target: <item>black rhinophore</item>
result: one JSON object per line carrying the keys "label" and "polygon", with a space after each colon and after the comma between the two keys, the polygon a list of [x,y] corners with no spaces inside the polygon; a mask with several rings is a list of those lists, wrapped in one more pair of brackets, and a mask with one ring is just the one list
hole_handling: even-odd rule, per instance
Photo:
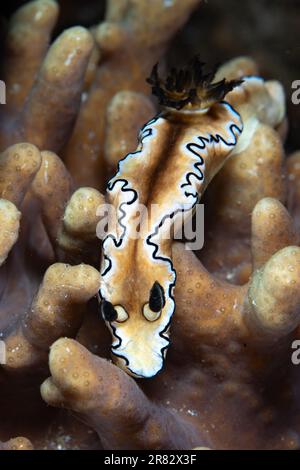
{"label": "black rhinophore", "polygon": [[113,306],[111,302],[107,301],[104,299],[102,299],[100,305],[101,313],[103,317],[106,321],[115,321],[117,318],[117,312]]}
{"label": "black rhinophore", "polygon": [[150,292],[149,303],[149,307],[153,312],[157,312],[161,311],[165,304],[165,300],[164,291],[162,287],[159,283],[159,282],[155,281],[152,287]]}

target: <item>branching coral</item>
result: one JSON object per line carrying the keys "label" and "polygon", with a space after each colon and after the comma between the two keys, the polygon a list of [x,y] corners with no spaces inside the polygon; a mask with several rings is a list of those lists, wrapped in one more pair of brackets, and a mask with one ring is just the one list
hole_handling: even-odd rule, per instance
{"label": "branching coral", "polygon": [[[166,110],[142,129],[137,150],[134,154],[137,130],[157,112],[145,80],[155,62],[164,55],[168,42],[199,1],[156,1],[150,2],[130,0],[108,2],[105,22],[88,30],[76,26],[62,33],[49,48],[50,38],[59,11],[52,0],[39,0],[25,4],[12,18],[7,44],[4,77],[7,84],[7,106],[1,107],[0,166],[0,258],[1,268],[0,337],[6,348],[6,362],[0,368],[0,449],[64,448],[147,449],[241,448],[262,449],[299,448],[300,417],[298,400],[299,378],[291,360],[291,344],[299,335],[300,276],[299,219],[299,151],[285,159],[284,142],[287,126],[282,86],[278,82],[243,77],[259,73],[253,59],[241,57],[222,65],[216,74],[203,75],[196,60],[192,78],[185,71],[163,83],[154,70],[150,80]],[[192,216],[193,206],[205,189],[205,245],[197,254],[171,239],[157,241],[161,255],[172,263],[172,272],[166,273],[166,262],[154,263],[143,243],[164,218],[189,201],[185,216]],[[128,201],[122,179],[148,209],[156,202],[160,208],[138,241],[125,236],[133,232],[135,203],[126,207],[124,223],[117,218],[114,235],[103,241],[104,261],[110,258],[117,268],[110,279],[104,262],[99,274],[101,246],[97,227],[101,217],[98,208],[109,201],[118,212]],[[122,328],[137,349],[127,348],[129,364],[109,361],[110,339],[95,298],[100,286],[101,310],[109,326],[119,335]],[[153,366],[157,343],[156,331],[167,330],[172,315],[171,342],[165,366],[159,375],[145,380],[132,378],[126,373],[133,363],[133,374],[152,377],[161,367],[161,354]],[[129,152],[108,184],[105,197],[98,190],[115,170],[120,158]],[[191,195],[179,191],[178,184],[186,175]],[[202,157],[204,165],[193,168],[195,178],[188,172]]]}
{"label": "branching coral", "polygon": [[24,141],[29,141],[43,149],[56,151],[61,150],[68,137],[77,114],[86,67],[93,47],[93,40],[89,32],[80,27],[75,27],[65,31],[55,41],[47,52],[51,31],[54,25],[57,14],[57,4],[51,0],[38,0],[25,5],[12,17],[7,43],[4,73],[4,79],[7,83],[7,98],[9,105],[1,108],[1,130],[0,145],[2,150],[13,143]]}
{"label": "branching coral", "polygon": [[[48,403],[73,409],[81,419],[91,424],[97,431],[106,448],[127,448],[126,439],[119,442],[119,434],[128,435],[128,428],[132,436],[130,446],[137,448],[193,448],[195,443],[212,448],[299,448],[299,410],[297,400],[298,380],[291,362],[291,345],[299,324],[299,238],[291,217],[281,203],[288,189],[287,179],[282,179],[283,151],[280,139],[269,124],[278,125],[283,119],[282,92],[278,84],[276,97],[268,93],[268,86],[259,81],[255,92],[266,96],[269,113],[264,123],[251,103],[251,88],[246,81],[242,86],[244,98],[238,103],[246,131],[239,144],[240,148],[226,165],[236,165],[237,179],[231,179],[228,187],[223,179],[223,191],[240,187],[245,167],[238,162],[243,159],[253,166],[252,156],[256,148],[263,172],[255,172],[254,176],[263,183],[253,187],[253,198],[248,199],[234,211],[235,192],[221,203],[223,213],[234,213],[226,221],[239,232],[244,248],[235,259],[236,267],[242,267],[249,259],[249,249],[253,273],[249,281],[241,287],[218,278],[224,274],[230,279],[231,267],[224,262],[221,274],[218,264],[214,272],[208,272],[195,255],[181,244],[173,244],[173,260],[177,275],[175,294],[176,308],[172,329],[173,346],[170,350],[165,370],[156,379],[140,385],[146,395],[139,398],[133,380],[120,373],[113,365],[107,365],[72,340],[60,340],[52,346],[50,357],[51,378],[42,385],[42,396]],[[287,162],[294,189],[297,155]],[[106,403],[102,386],[109,387],[105,378],[111,374],[116,378],[110,381],[110,403]],[[106,426],[107,412],[110,422],[118,418],[116,426],[118,433],[112,435]],[[64,357],[64,370],[58,368],[58,357]],[[251,133],[259,132],[265,137],[248,139]],[[246,110],[250,113],[254,126],[248,124]],[[234,242],[236,235],[229,230],[228,239]],[[152,402],[160,404],[159,416],[154,406]],[[176,439],[169,429],[176,425]],[[208,200],[212,197],[216,189],[212,185]],[[250,204],[251,220],[245,204]],[[203,250],[199,253],[207,260],[207,253]],[[72,355],[81,357],[81,361],[72,359]],[[133,391],[127,393],[130,382]],[[214,237],[218,236],[218,230],[214,229]],[[82,361],[82,367],[75,366]]]}
{"label": "branching coral", "polygon": [[0,239],[0,264],[2,265],[5,261],[12,247],[15,243],[18,237],[19,228],[19,224],[20,214],[15,205],[9,201],[5,199],[0,199],[0,224],[1,228]]}
{"label": "branching coral", "polygon": [[60,339],[51,347],[50,360],[50,368],[53,376],[43,383],[41,391],[44,398],[52,405],[70,407],[83,419],[91,423],[101,437],[101,441],[105,448],[113,449],[144,448],[188,448],[191,441],[195,443],[197,439],[191,439],[190,435],[194,432],[193,427],[183,421],[172,411],[166,410],[150,401],[139,388],[136,383],[118,368],[98,357],[94,356],[78,343],[73,340]]}
{"label": "branching coral", "polygon": [[[62,336],[72,336],[76,334],[82,322],[86,302],[97,293],[99,286],[99,272],[91,266],[84,264],[71,265],[53,261],[70,258],[75,262],[71,244],[78,244],[81,237],[77,220],[93,203],[97,203],[98,191],[87,188],[88,201],[72,209],[75,221],[75,227],[68,215],[69,208],[78,191],[73,194],[69,205],[68,200],[71,196],[71,179],[60,159],[51,152],[40,152],[34,145],[22,143],[11,146],[0,156],[1,178],[1,241],[1,263],[7,260],[2,269],[1,290],[1,337],[6,347],[6,363],[2,367],[0,379],[2,398],[0,406],[2,422],[6,421],[7,399],[12,400],[19,416],[15,425],[20,426],[24,416],[21,404],[27,395],[31,403],[25,413],[38,411],[42,403],[40,399],[35,405],[39,383],[46,374],[48,350],[53,341]],[[64,213],[65,209],[70,234],[68,240],[60,247],[61,233],[65,224]],[[12,396],[10,389],[22,385],[23,395],[21,402],[16,391]],[[12,446],[27,447],[17,440],[5,444],[6,447]],[[59,190],[53,190],[54,181],[59,181]],[[83,232],[82,243],[84,243],[86,229]],[[45,445],[43,437],[38,446]],[[7,424],[1,431],[6,433]],[[96,218],[92,215],[90,223]]]}
{"label": "branching coral", "polygon": [[[205,244],[205,248],[201,254],[204,263],[210,270],[219,271],[220,276],[234,282],[242,283],[247,281],[251,270],[250,249],[250,225],[251,213],[258,201],[265,196],[278,198],[282,203],[286,199],[286,187],[284,181],[283,161],[285,157],[281,137],[275,128],[280,131],[281,125],[284,120],[284,97],[282,87],[278,82],[272,81],[264,82],[256,77],[245,80],[240,93],[238,89],[228,96],[228,100],[241,114],[244,125],[244,132],[238,149],[239,153],[237,158],[230,159],[217,176],[211,186],[208,196],[210,207]],[[221,76],[228,71],[230,77],[235,67],[237,77],[243,75],[253,65],[244,59],[243,63],[236,61],[232,61],[221,68],[217,76]]]}
{"label": "branching coral", "polygon": [[[87,184],[99,189],[99,181],[105,170],[104,157],[115,170],[115,162],[124,155],[124,151],[132,150],[135,146],[137,130],[153,115],[153,108],[145,95],[150,93],[145,81],[154,63],[160,59],[166,50],[168,43],[177,30],[184,24],[192,10],[199,4],[201,0],[188,0],[184,2],[177,0],[170,2],[163,0],[153,0],[150,7],[148,0],[124,0],[118,1],[110,0],[107,4],[107,9],[105,19],[98,27],[93,30],[96,43],[100,50],[101,58],[99,66],[95,72],[95,76],[82,104],[73,134],[64,152],[66,164],[79,184]],[[120,124],[130,121],[134,131],[123,136],[114,134],[113,140],[121,140],[118,147],[113,150],[109,150],[105,141],[106,113],[107,107],[109,111],[108,127],[115,116],[120,120]],[[124,103],[121,111],[117,103],[124,99],[126,90],[129,107]],[[86,161],[85,170],[81,166],[82,159]],[[122,93],[118,98],[118,92]]]}
{"label": "branching coral", "polygon": [[[291,220],[283,206],[276,199],[264,198],[256,205],[252,218],[254,275],[249,285],[239,287],[217,279],[205,269],[197,258],[180,244],[173,245],[173,255],[178,278],[175,297],[177,308],[172,330],[174,347],[170,351],[165,371],[151,383],[142,384],[146,397],[137,388],[133,380],[128,378],[115,367],[92,355],[73,340],[60,340],[51,347],[50,366],[52,377],[42,385],[42,394],[49,404],[69,407],[97,430],[106,448],[123,448],[127,446],[141,448],[191,448],[196,442],[214,448],[297,448],[299,444],[299,419],[296,388],[289,386],[290,381],[296,379],[290,359],[290,345],[299,321],[299,265],[300,249],[295,245],[297,238]],[[159,414],[149,401],[149,397],[161,404]],[[232,428],[240,434],[238,442]],[[123,438],[131,434],[130,444]],[[289,416],[288,425],[282,418]],[[63,358],[63,369],[58,361]],[[176,433],[171,431],[176,425]]]}

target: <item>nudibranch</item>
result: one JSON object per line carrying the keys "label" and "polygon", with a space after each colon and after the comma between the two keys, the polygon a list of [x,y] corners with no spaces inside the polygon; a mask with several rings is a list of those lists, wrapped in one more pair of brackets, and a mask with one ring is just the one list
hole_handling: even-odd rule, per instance
{"label": "nudibranch", "polygon": [[[240,80],[213,82],[214,72],[204,74],[203,63],[195,58],[190,65],[179,71],[173,70],[165,81],[159,78],[156,66],[148,80],[162,107],[162,112],[148,122],[140,131],[138,149],[120,161],[116,175],[109,181],[106,194],[107,202],[115,208],[116,222],[103,241],[101,280],[99,295],[101,313],[112,334],[112,358],[117,365],[133,376],[142,378],[153,377],[162,369],[169,344],[169,331],[171,319],[175,309],[174,292],[176,273],[172,262],[170,229],[178,221],[192,216],[196,205],[208,184],[234,150],[243,128],[241,117],[230,104],[223,100],[226,94],[241,84]],[[147,209],[139,219],[141,227],[140,234],[136,237],[137,217],[142,207]]]}

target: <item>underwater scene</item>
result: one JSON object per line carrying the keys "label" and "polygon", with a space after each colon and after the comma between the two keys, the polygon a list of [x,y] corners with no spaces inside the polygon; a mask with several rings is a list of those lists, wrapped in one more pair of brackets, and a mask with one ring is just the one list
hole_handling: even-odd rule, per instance
{"label": "underwater scene", "polygon": [[0,450],[90,450],[191,452],[198,456],[205,450],[300,450],[300,1],[296,0],[256,0],[240,2],[232,0],[15,0],[1,3],[0,29]]}

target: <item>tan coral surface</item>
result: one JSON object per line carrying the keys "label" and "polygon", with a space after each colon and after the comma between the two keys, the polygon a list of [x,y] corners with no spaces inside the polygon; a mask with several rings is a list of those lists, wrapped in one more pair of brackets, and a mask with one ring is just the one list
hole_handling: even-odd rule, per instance
{"label": "tan coral surface", "polygon": [[[37,0],[27,3],[15,13],[10,23],[6,49],[4,78],[7,84],[7,106],[0,108],[0,340],[5,343],[6,361],[0,367],[0,450],[63,449],[300,449],[299,373],[291,360],[293,339],[300,339],[300,259],[299,236],[300,152],[286,157],[284,147],[287,121],[285,116],[283,91],[279,83],[271,81],[248,95],[227,97],[242,115],[246,133],[238,150],[209,185],[205,197],[205,246],[195,253],[186,249],[184,243],[173,243],[171,250],[177,277],[175,293],[176,309],[172,325],[172,340],[165,367],[154,379],[135,380],[110,361],[110,336],[99,314],[96,296],[100,283],[99,270],[101,243],[96,234],[99,217],[96,209],[105,202],[104,189],[108,176],[114,172],[118,159],[135,149],[137,131],[157,110],[145,81],[154,63],[164,55],[169,41],[198,4],[198,0],[168,2],[155,0],[149,12],[147,0],[109,1],[104,22],[89,31],[79,25],[66,30],[49,46],[59,7],[53,0]],[[253,59],[241,57],[222,65],[215,77],[233,79],[258,72]]]}

